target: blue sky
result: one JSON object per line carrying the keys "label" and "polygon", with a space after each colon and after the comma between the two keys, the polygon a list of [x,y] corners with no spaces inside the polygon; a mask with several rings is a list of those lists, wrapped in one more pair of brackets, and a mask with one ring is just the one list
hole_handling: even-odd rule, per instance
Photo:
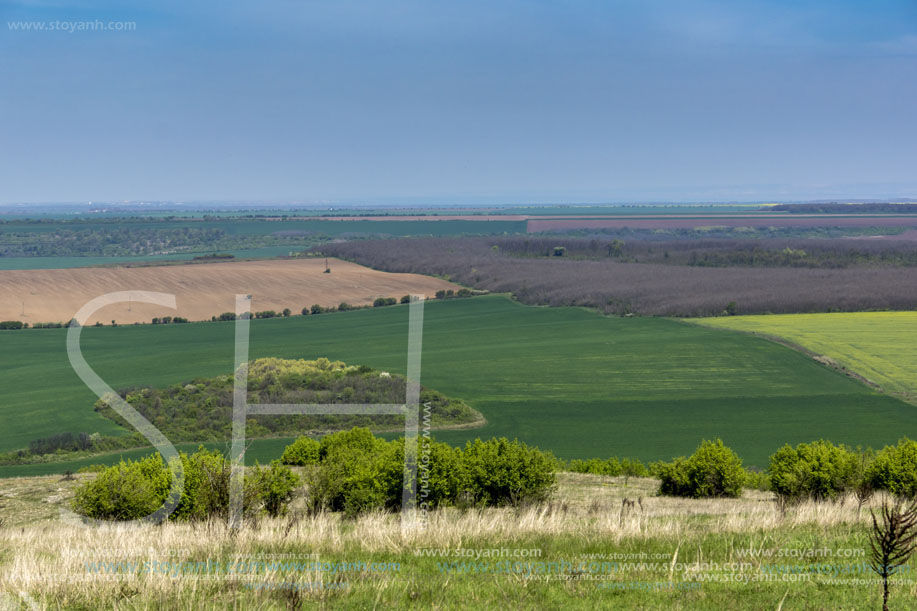
{"label": "blue sky", "polygon": [[[294,0],[254,2],[75,2],[0,0],[0,202],[163,200],[417,202],[698,201],[917,196],[917,0],[751,1],[406,1]],[[90,21],[136,23],[134,31],[42,31],[17,29],[19,22]]]}

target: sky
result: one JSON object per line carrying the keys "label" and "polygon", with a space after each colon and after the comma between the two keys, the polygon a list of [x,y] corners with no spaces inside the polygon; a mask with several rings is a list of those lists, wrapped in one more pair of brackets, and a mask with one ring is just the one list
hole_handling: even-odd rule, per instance
{"label": "sky", "polygon": [[754,201],[917,196],[917,0],[671,0],[452,0],[410,0],[114,1],[0,0],[0,203],[152,200],[381,203],[521,203],[654,201]]}

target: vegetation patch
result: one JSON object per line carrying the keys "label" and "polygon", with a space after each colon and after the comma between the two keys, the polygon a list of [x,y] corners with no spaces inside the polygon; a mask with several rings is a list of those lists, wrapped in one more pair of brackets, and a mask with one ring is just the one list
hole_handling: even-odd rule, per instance
{"label": "vegetation patch", "polygon": [[[314,360],[263,358],[250,362],[248,377],[248,403],[287,404],[397,404],[404,403],[406,395],[406,380],[404,376],[322,358]],[[119,395],[173,441],[223,441],[231,438],[234,376],[227,375],[211,378],[201,378],[161,389],[146,388],[123,390]],[[378,431],[404,429],[403,415],[255,415],[248,418],[246,433],[249,438],[309,434],[315,435],[356,426],[366,426]],[[430,409],[432,427],[466,426],[483,422],[481,415],[462,401],[422,387],[419,401]],[[104,400],[95,403],[95,410],[125,427],[130,426]]]}

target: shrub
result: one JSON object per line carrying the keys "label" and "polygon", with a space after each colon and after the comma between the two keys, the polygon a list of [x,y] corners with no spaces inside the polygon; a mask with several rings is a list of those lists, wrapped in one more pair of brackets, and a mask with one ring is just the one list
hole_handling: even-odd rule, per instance
{"label": "shrub", "polygon": [[319,460],[319,455],[320,443],[312,438],[302,436],[284,450],[281,458],[282,464],[301,466],[318,464]]}
{"label": "shrub", "polygon": [[801,443],[794,448],[786,444],[770,457],[769,469],[771,489],[786,500],[797,500],[809,497],[819,500],[832,499],[856,485],[858,466],[858,457],[854,452],[842,445],[836,446],[828,441],[820,440],[809,443]]}
{"label": "shrub", "polygon": [[373,307],[381,307],[385,306],[394,305],[397,303],[396,299],[394,298],[378,297],[380,298],[375,299],[373,303]]}
{"label": "shrub", "polygon": [[235,313],[231,312],[225,312],[220,314],[217,318],[217,320],[222,321],[235,321],[237,317]]}
{"label": "shrub", "polygon": [[409,304],[411,301],[411,296],[409,295],[405,295],[400,298],[400,303],[403,304]]}
{"label": "shrub", "polygon": [[[418,440],[417,467],[417,500],[420,508],[433,508],[455,504],[464,499],[478,506],[517,504],[522,502],[543,500],[549,495],[555,482],[556,459],[552,455],[514,440],[500,439],[469,442],[463,451],[423,437]],[[314,511],[325,509],[341,511],[350,516],[369,511],[400,508],[404,489],[404,438],[388,441],[375,437],[367,428],[356,428],[328,435],[318,445],[318,466],[306,471],[309,492],[306,503]],[[291,447],[287,449],[292,460],[298,452]]]}
{"label": "shrub", "polygon": [[310,313],[314,315],[323,313],[325,310],[323,307],[318,304],[313,304],[310,309]]}
{"label": "shrub", "polygon": [[63,328],[63,323],[57,322],[51,322],[43,323],[39,322],[33,324],[31,328],[38,329]]}
{"label": "shrub", "polygon": [[341,302],[338,306],[338,311],[349,311],[355,309],[352,305],[347,302]]}
{"label": "shrub", "polygon": [[72,502],[73,509],[78,513],[92,518],[104,520],[135,520],[151,514],[162,506],[170,486],[170,472],[166,469],[160,454],[156,454],[138,461],[121,462],[100,472],[97,477],[79,487]]}
{"label": "shrub", "polygon": [[16,330],[24,328],[24,323],[20,321],[0,321],[0,330]]}
{"label": "shrub", "polygon": [[[172,473],[158,453],[137,461],[130,460],[101,470],[96,478],[85,483],[78,488],[72,504],[73,510],[88,517],[105,520],[127,520],[138,519],[151,514],[163,505],[171,485]],[[191,456],[181,452],[178,459],[182,462],[184,485],[179,501],[169,520],[199,520],[228,516],[231,466],[228,460],[218,451],[209,452],[201,448]],[[243,489],[243,511],[250,515],[263,504],[269,513],[279,515],[292,496],[283,491],[290,480],[283,468],[273,466],[267,473],[260,470],[246,476]]]}
{"label": "shrub", "polygon": [[292,311],[288,308],[284,308],[282,312],[283,317],[289,317],[292,315]]}
{"label": "shrub", "polygon": [[688,458],[681,457],[676,459],[671,463],[663,463],[657,467],[661,482],[659,494],[697,498],[720,497],[739,497],[745,480],[745,473],[738,456],[719,439],[715,441],[703,441],[693,455]]}
{"label": "shrub", "polygon": [[745,471],[745,480],[744,487],[763,491],[770,490],[770,479],[768,474],[764,471],[747,469]]}
{"label": "shrub", "polygon": [[[620,470],[618,474],[628,477],[649,477],[649,470],[643,463],[636,459],[623,458],[620,462]],[[617,459],[609,459],[609,464],[612,470],[614,466],[610,461]]]}
{"label": "shrub", "polygon": [[610,476],[618,476],[622,474],[622,463],[618,459],[613,457],[606,460],[595,458],[584,460],[576,459],[571,461],[568,466],[569,470],[573,472]]}
{"label": "shrub", "polygon": [[886,490],[898,496],[911,497],[917,496],[917,442],[906,438],[901,438],[896,446],[887,446],[877,454],[874,461],[866,470],[865,479],[875,489]]}
{"label": "shrub", "polygon": [[464,472],[462,451],[447,444],[433,441],[431,438],[421,437],[418,444],[417,495],[418,506],[423,509],[427,509],[450,505],[456,503],[463,492]]}
{"label": "shrub", "polygon": [[265,510],[271,517],[277,517],[286,513],[287,506],[293,498],[295,490],[299,484],[299,478],[289,467],[285,466],[278,460],[274,460],[267,470],[257,469],[257,482]]}
{"label": "shrub", "polygon": [[257,319],[261,319],[272,318],[277,317],[277,312],[273,310],[267,310],[263,311],[255,312],[255,316]]}
{"label": "shrub", "polygon": [[310,504],[314,509],[325,508],[334,511],[341,511],[350,516],[373,510],[386,508],[394,509],[400,506],[402,494],[403,474],[403,449],[399,453],[397,444],[374,437],[368,429],[356,428],[324,437],[320,446],[321,468],[309,473]]}
{"label": "shrub", "polygon": [[510,442],[506,437],[484,441],[479,439],[467,443],[462,453],[464,476],[464,491],[476,505],[517,505],[524,502],[544,500],[549,496],[555,484],[556,460],[553,455],[515,440]]}

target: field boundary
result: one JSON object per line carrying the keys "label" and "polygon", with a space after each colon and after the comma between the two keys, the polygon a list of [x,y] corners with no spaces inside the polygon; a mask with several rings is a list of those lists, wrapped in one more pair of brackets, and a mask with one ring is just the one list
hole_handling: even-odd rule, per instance
{"label": "field boundary", "polygon": [[677,319],[688,324],[692,324],[709,329],[716,329],[758,337],[771,342],[776,343],[801,353],[822,365],[837,372],[855,380],[880,393],[894,397],[913,405],[917,405],[917,397],[912,397],[906,393],[902,393],[888,390],[879,384],[848,368],[829,356],[820,354],[803,346],[778,335],[716,326],[706,325],[697,319]]}

